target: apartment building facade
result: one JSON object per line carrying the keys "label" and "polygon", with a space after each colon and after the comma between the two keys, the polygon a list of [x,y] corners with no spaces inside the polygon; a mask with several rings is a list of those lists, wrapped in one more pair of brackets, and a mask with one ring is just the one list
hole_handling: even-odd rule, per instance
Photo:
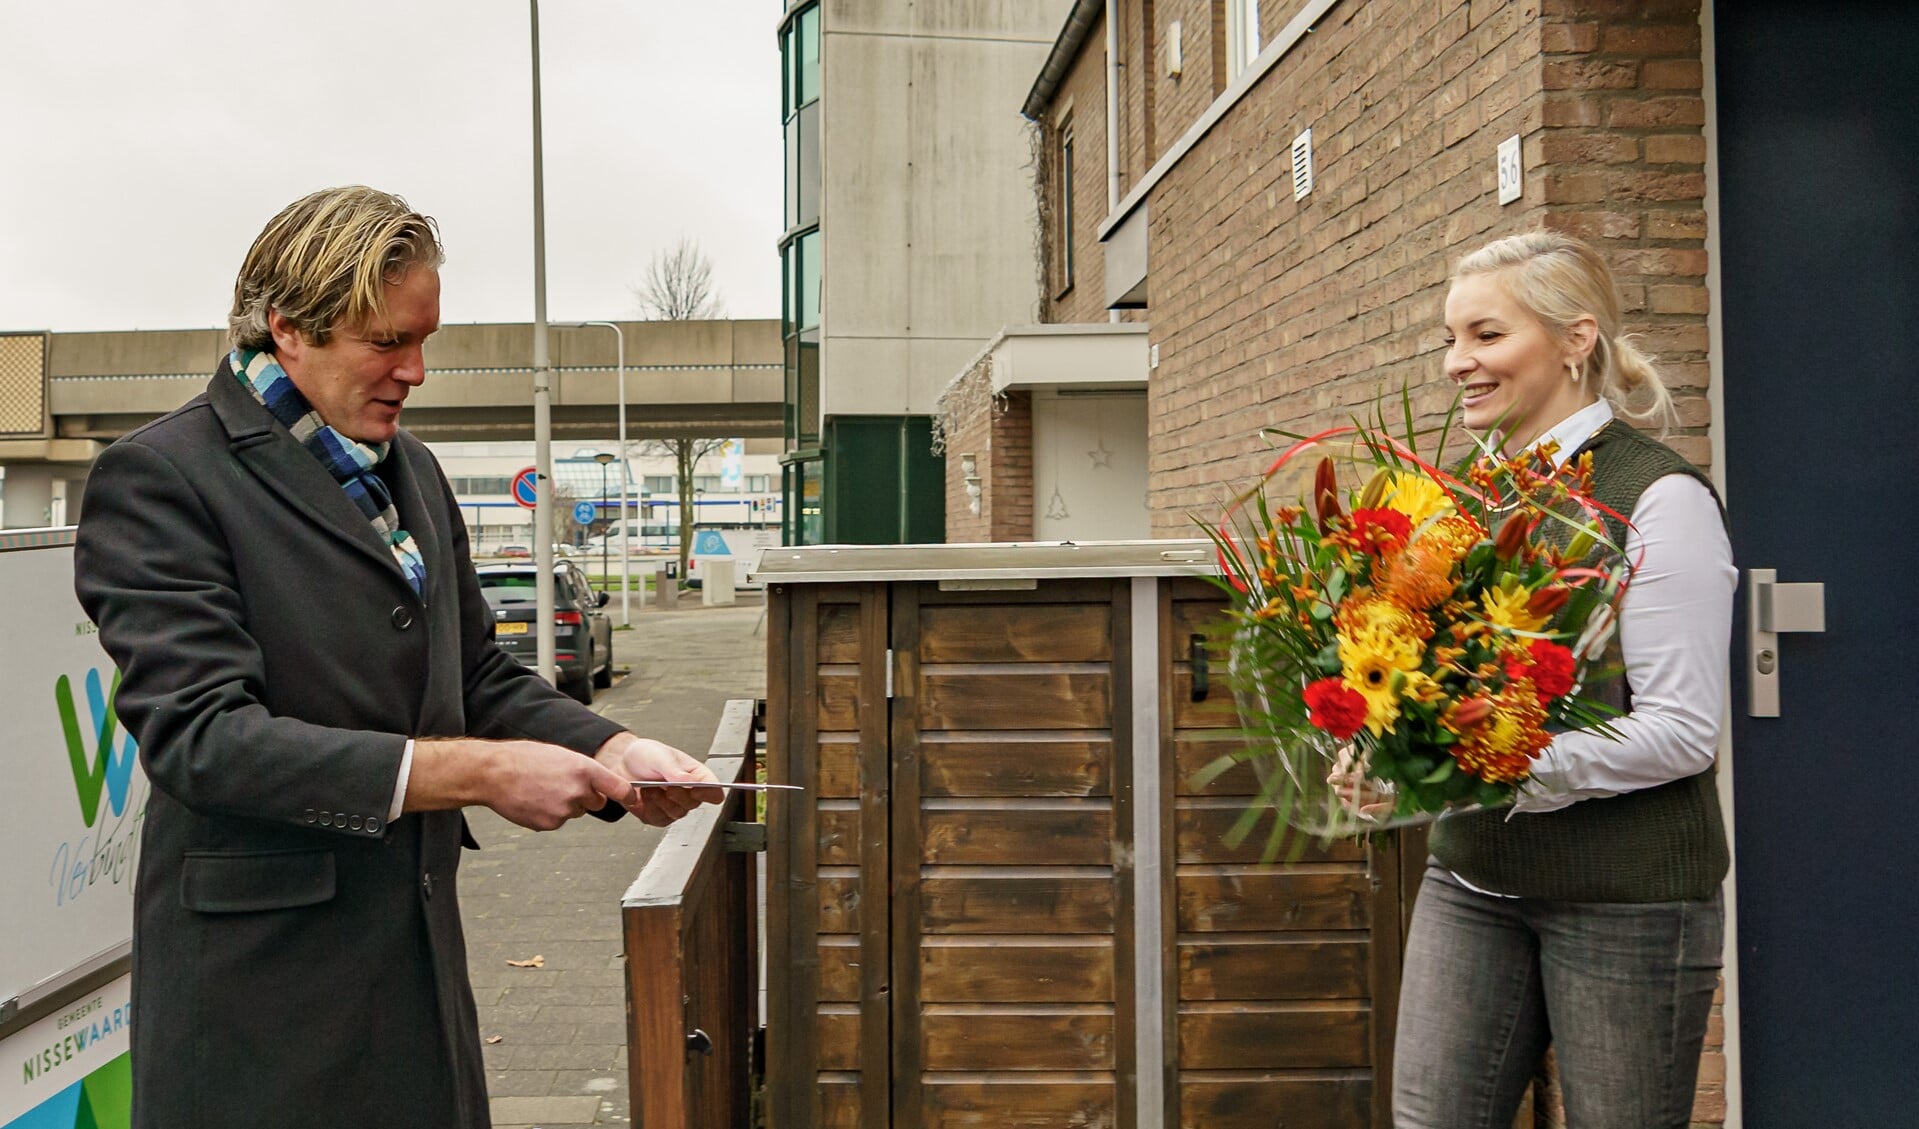
{"label": "apartment building facade", "polygon": [[786,440],[782,487],[788,544],[934,542],[944,539],[945,469],[931,442],[935,399],[952,372],[1007,322],[1033,320],[1033,246],[1036,217],[1027,132],[1018,114],[1018,99],[1049,50],[1070,0],[1014,4],[977,0],[930,4],[899,0],[809,0],[789,4],[780,24],[785,132],[785,232],[780,243],[784,288]]}
{"label": "apartment building facade", "polygon": [[[1860,813],[1812,788],[1793,751],[1845,740],[1835,759],[1870,772],[1874,742],[1900,739],[1864,694],[1872,656],[1898,661],[1876,622],[1919,631],[1919,602],[1849,563],[1857,552],[1900,553],[1901,535],[1872,518],[1876,484],[1906,478],[1911,394],[1898,380],[1919,268],[1915,119],[1892,107],[1913,104],[1919,18],[1904,5],[1711,4],[1710,0],[1084,0],[1075,4],[1025,100],[1039,175],[1040,325],[1010,324],[950,380],[941,402],[949,541],[1052,538],[1098,458],[1080,408],[1095,394],[1142,405],[1135,422],[1112,429],[1101,470],[1137,461],[1145,526],[1154,537],[1188,536],[1273,458],[1267,427],[1306,432],[1341,422],[1405,388],[1428,419],[1446,409],[1441,311],[1452,262],[1492,238],[1545,226],[1593,240],[1609,258],[1625,295],[1627,324],[1673,388],[1679,419],[1663,440],[1711,473],[1726,500],[1742,581],[1733,652],[1733,702],[1719,779],[1735,836],[1725,991],[1701,1073],[1695,1124],[1877,1123],[1902,1116],[1889,1045],[1919,1035],[1913,1016],[1878,989],[1919,906],[1903,895],[1892,908],[1854,863],[1881,853],[1856,828]],[[1818,638],[1772,633],[1775,578],[1824,583]],[[1127,525],[1108,520],[1075,536],[1126,535]],[[1898,805],[1874,798],[1865,807],[1896,821]]]}

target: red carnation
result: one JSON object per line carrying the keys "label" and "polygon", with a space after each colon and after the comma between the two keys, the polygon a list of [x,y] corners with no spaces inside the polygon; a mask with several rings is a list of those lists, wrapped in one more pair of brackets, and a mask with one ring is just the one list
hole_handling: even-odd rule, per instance
{"label": "red carnation", "polygon": [[1563,696],[1573,689],[1576,663],[1572,652],[1565,646],[1546,640],[1534,640],[1529,643],[1525,656],[1509,655],[1504,664],[1509,678],[1516,680],[1528,678],[1532,681],[1541,701],[1546,702]]}
{"label": "red carnation", "polygon": [[1312,724],[1343,740],[1351,738],[1364,724],[1368,711],[1368,703],[1364,696],[1344,684],[1340,678],[1329,677],[1310,684],[1303,690],[1303,698],[1310,711],[1310,720]]}
{"label": "red carnation", "polygon": [[1363,551],[1377,555],[1402,548],[1412,535],[1410,516],[1397,510],[1382,508],[1355,509],[1352,515],[1354,539]]}
{"label": "red carnation", "polygon": [[1533,640],[1529,646],[1532,662],[1531,677],[1543,700],[1562,697],[1573,689],[1575,674],[1575,659],[1570,649],[1560,644],[1545,640]]}

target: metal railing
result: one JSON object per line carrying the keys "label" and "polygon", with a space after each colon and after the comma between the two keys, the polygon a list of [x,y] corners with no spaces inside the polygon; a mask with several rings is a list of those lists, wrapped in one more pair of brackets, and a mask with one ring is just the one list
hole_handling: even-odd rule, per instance
{"label": "metal railing", "polygon": [[[722,804],[703,806],[676,823],[621,900],[626,974],[630,1102],[633,1124],[644,1129],[719,1129],[750,1125],[759,1009],[759,974],[756,860],[765,843],[764,825],[753,821],[756,793],[730,791]],[[759,739],[764,731],[763,703],[738,698],[727,702],[706,761],[721,782],[750,782],[757,776]]]}

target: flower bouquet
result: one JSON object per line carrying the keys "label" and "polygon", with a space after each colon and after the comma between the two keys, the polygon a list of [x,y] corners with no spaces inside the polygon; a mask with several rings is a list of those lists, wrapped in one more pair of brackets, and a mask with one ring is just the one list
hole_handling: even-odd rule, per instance
{"label": "flower bouquet", "polygon": [[[1218,548],[1218,583],[1228,596],[1230,675],[1247,744],[1201,770],[1200,784],[1250,760],[1263,790],[1228,837],[1243,841],[1269,812],[1277,812],[1266,853],[1276,856],[1290,828],[1325,839],[1428,821],[1445,812],[1510,804],[1559,729],[1605,727],[1618,711],[1578,693],[1596,674],[1634,570],[1604,520],[1624,521],[1592,498],[1590,456],[1557,467],[1550,448],[1503,459],[1487,448],[1452,473],[1421,457],[1409,403],[1403,441],[1377,421],[1287,438],[1294,441],[1207,532]],[[1444,451],[1451,416],[1438,431],[1437,451]]]}

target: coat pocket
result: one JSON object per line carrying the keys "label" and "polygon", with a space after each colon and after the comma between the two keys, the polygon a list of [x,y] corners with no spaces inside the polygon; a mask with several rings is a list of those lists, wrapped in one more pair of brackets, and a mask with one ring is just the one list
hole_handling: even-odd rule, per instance
{"label": "coat pocket", "polygon": [[185,853],[181,885],[182,904],[189,910],[204,913],[246,913],[311,906],[331,900],[336,892],[335,854],[326,850],[190,850]]}

